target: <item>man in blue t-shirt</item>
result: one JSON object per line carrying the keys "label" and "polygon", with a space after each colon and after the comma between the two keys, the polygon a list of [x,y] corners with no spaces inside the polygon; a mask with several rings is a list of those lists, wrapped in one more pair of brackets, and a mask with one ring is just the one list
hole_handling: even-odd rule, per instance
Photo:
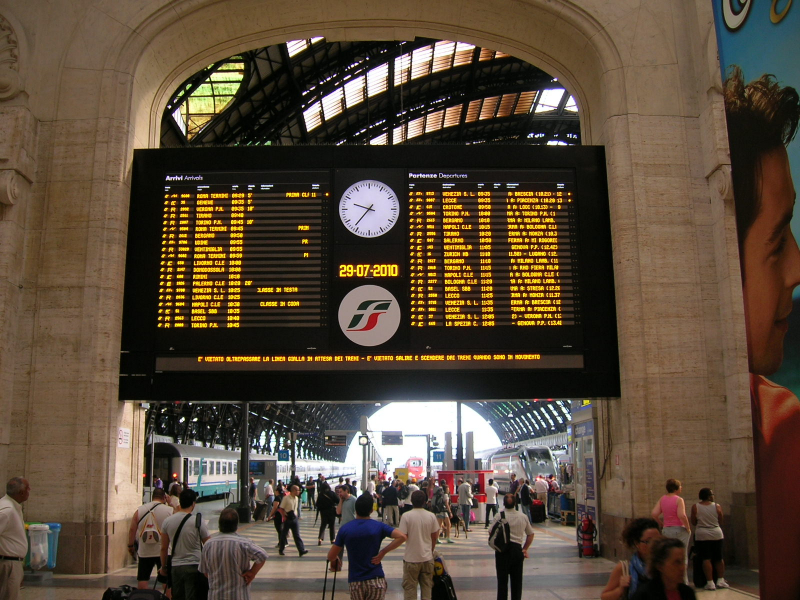
{"label": "man in blue t-shirt", "polygon": [[[347,548],[349,566],[348,579],[350,587],[351,600],[381,600],[385,597],[387,586],[381,563],[384,556],[404,543],[407,538],[406,534],[388,525],[370,518],[373,506],[373,497],[365,492],[355,502],[356,519],[341,526],[327,557],[333,571],[341,570],[341,553],[343,548]],[[381,550],[381,541],[388,536],[394,539],[391,543]]]}

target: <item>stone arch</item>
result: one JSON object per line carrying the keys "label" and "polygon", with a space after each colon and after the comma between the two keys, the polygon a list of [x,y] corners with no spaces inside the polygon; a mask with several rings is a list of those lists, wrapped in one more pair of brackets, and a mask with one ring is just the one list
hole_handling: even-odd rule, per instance
{"label": "stone arch", "polygon": [[516,28],[509,30],[506,13],[498,9],[491,22],[477,1],[463,4],[457,26],[447,20],[453,15],[430,14],[430,8],[421,2],[401,7],[387,5],[361,7],[358,12],[326,21],[317,14],[308,14],[315,5],[324,16],[326,10],[321,3],[267,16],[254,13],[250,8],[237,11],[232,6],[206,3],[199,6],[185,2],[157,12],[138,27],[117,52],[110,52],[105,68],[116,73],[128,73],[131,77],[131,103],[128,115],[137,147],[154,147],[157,143],[162,113],[171,93],[180,82],[204,66],[241,51],[305,37],[324,36],[330,40],[412,39],[421,36],[470,42],[506,52],[530,62],[558,78],[576,99],[580,110],[583,137],[589,143],[600,143],[604,121],[614,113],[615,100],[625,96],[622,62],[611,37],[600,24],[586,13],[564,3],[531,4],[523,8],[518,4],[509,4],[508,9],[520,17]]}

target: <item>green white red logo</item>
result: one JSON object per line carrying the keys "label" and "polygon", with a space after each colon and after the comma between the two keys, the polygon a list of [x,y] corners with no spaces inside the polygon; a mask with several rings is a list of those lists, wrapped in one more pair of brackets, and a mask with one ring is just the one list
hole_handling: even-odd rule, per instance
{"label": "green white red logo", "polygon": [[398,302],[391,292],[379,286],[368,285],[355,288],[348,293],[342,301],[339,308],[339,324],[344,334],[352,341],[363,346],[376,346],[389,340],[396,332],[400,323],[401,315]]}

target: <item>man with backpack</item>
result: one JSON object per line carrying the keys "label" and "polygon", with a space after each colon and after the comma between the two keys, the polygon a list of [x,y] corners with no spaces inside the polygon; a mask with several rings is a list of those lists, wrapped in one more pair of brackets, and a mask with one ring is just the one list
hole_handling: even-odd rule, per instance
{"label": "man with backpack", "polygon": [[198,571],[203,544],[208,541],[210,535],[200,513],[193,514],[197,495],[192,489],[182,490],[179,496],[180,508],[171,516],[166,519],[162,526],[161,560],[162,566],[158,574],[169,577],[169,586],[172,590],[172,600],[206,600],[208,593],[208,578]]}
{"label": "man with backpack", "polygon": [[528,557],[528,550],[534,538],[534,529],[528,518],[520,512],[514,509],[515,501],[515,496],[510,493],[504,496],[503,501],[504,508],[495,520],[495,522],[505,519],[509,526],[509,539],[503,552],[495,551],[495,562],[498,586],[497,600],[508,600],[508,593],[509,577],[511,582],[511,600],[521,600],[522,594],[523,572],[523,560]]}
{"label": "man with backpack", "polygon": [[160,569],[162,565],[160,557],[162,532],[162,525],[166,518],[173,514],[173,510],[166,502],[166,495],[163,488],[154,488],[152,496],[153,500],[140,506],[132,516],[129,528],[129,540],[128,550],[134,558],[138,555],[139,561],[137,575],[137,588],[146,590],[149,586],[149,580],[154,566]]}

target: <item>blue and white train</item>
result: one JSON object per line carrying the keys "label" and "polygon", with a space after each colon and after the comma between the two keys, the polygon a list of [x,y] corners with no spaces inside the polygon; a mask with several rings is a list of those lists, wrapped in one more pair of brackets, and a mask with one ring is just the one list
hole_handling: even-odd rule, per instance
{"label": "blue and white train", "polygon": [[[166,489],[174,479],[186,483],[199,494],[201,499],[208,499],[226,496],[238,490],[239,468],[241,456],[239,452],[166,442],[156,442],[153,455],[153,473],[163,481]],[[331,461],[308,460],[298,459],[296,463],[296,474],[303,482],[321,472],[328,479],[355,475],[355,468]],[[279,462],[275,455],[250,454],[249,475],[259,478],[273,478],[277,480],[288,481],[291,475],[289,462]],[[145,484],[150,485],[150,445],[145,449]]]}

